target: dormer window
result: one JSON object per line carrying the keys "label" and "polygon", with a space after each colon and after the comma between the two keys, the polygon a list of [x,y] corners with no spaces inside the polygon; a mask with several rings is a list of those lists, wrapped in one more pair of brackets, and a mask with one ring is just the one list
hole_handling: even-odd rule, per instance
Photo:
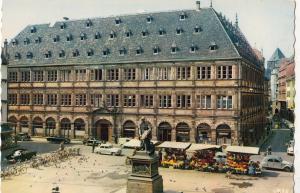
{"label": "dormer window", "polygon": [[36,31],[36,27],[32,26],[30,29],[31,34],[32,33],[35,33]]}
{"label": "dormer window", "polygon": [[95,35],[95,39],[100,39],[101,38],[101,34],[98,32],[96,32]]}
{"label": "dormer window", "polygon": [[185,20],[187,16],[186,15],[183,11],[179,16],[180,21],[181,20]]}
{"label": "dormer window", "polygon": [[156,45],[153,49],[153,53],[154,55],[158,55],[158,54],[160,51],[159,47],[157,46]]}
{"label": "dormer window", "polygon": [[20,53],[16,52],[18,53],[15,53],[15,60],[17,60],[21,59],[21,57]]}
{"label": "dormer window", "polygon": [[61,23],[60,25],[60,29],[65,29],[66,28],[66,24],[65,23]]}
{"label": "dormer window", "polygon": [[86,40],[87,38],[86,34],[85,33],[81,33],[80,36],[80,40]]}
{"label": "dormer window", "polygon": [[72,35],[70,34],[68,34],[66,38],[68,42],[69,41],[72,41]]}
{"label": "dormer window", "polygon": [[143,30],[142,33],[143,38],[144,37],[148,36],[148,34],[149,34],[147,30]]}
{"label": "dormer window", "polygon": [[18,41],[15,39],[12,40],[12,45],[14,46],[18,45]]}
{"label": "dormer window", "polygon": [[171,47],[171,53],[174,54],[178,51],[178,48],[174,42]]}
{"label": "dormer window", "polygon": [[159,35],[161,36],[165,34],[166,33],[164,29],[160,28],[159,31]]}
{"label": "dormer window", "polygon": [[196,26],[194,29],[194,33],[200,33],[202,30],[203,29],[199,26]]}
{"label": "dormer window", "polygon": [[109,49],[107,48],[102,51],[103,55],[103,57],[105,57],[109,55]]}
{"label": "dormer window", "polygon": [[120,56],[124,56],[126,53],[126,49],[124,47],[119,50],[119,54]]}
{"label": "dormer window", "polygon": [[117,25],[121,24],[121,19],[120,18],[116,18],[115,21],[116,26]]}
{"label": "dormer window", "polygon": [[90,21],[89,18],[86,22],[86,27],[91,27],[92,25],[91,19]]}
{"label": "dormer window", "polygon": [[41,43],[41,37],[37,37],[35,40],[35,42],[36,44]]}
{"label": "dormer window", "polygon": [[44,55],[45,55],[45,58],[51,58],[52,54],[51,55],[51,51],[47,51]]}
{"label": "dormer window", "polygon": [[125,32],[125,36],[127,37],[131,37],[132,36],[132,32],[129,30]]}
{"label": "dormer window", "polygon": [[60,39],[58,35],[57,35],[53,38],[53,42],[59,42]]}
{"label": "dormer window", "polygon": [[218,49],[218,47],[214,41],[212,42],[211,42],[209,47],[210,51],[214,51]]}
{"label": "dormer window", "polygon": [[190,48],[190,53],[195,53],[197,49],[198,49],[196,45],[192,44]]}
{"label": "dormer window", "polygon": [[116,36],[115,32],[113,31],[111,31],[110,34],[110,39],[114,39]]}
{"label": "dormer window", "polygon": [[65,52],[66,51],[62,50],[59,52],[59,56],[60,58],[65,57]]}
{"label": "dormer window", "polygon": [[176,30],[176,34],[179,35],[183,33],[183,29],[181,28],[177,28]]}
{"label": "dormer window", "polygon": [[32,59],[33,57],[33,56],[32,52],[27,52],[26,57],[28,59]]}
{"label": "dormer window", "polygon": [[76,48],[76,50],[74,50],[72,54],[74,58],[75,57],[78,57],[79,56],[79,52]]}
{"label": "dormer window", "polygon": [[147,16],[147,23],[151,23],[153,21],[153,17],[151,16]]}
{"label": "dormer window", "polygon": [[88,57],[89,56],[93,56],[94,54],[93,50],[91,49],[90,48],[87,52]]}
{"label": "dormer window", "polygon": [[139,47],[137,47],[136,51],[136,55],[140,55],[144,52],[143,51],[141,47],[140,45]]}
{"label": "dormer window", "polygon": [[24,45],[28,45],[30,42],[31,41],[27,38],[25,38],[24,41]]}

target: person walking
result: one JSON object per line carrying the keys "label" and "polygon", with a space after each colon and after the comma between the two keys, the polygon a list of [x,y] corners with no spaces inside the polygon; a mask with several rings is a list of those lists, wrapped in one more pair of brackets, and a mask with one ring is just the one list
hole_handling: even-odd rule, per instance
{"label": "person walking", "polygon": [[64,142],[61,142],[60,145],[60,150],[63,151],[64,149]]}
{"label": "person walking", "polygon": [[95,139],[92,144],[92,152],[93,154],[95,149],[96,143]]}
{"label": "person walking", "polygon": [[272,148],[270,144],[267,149],[268,155],[271,155]]}

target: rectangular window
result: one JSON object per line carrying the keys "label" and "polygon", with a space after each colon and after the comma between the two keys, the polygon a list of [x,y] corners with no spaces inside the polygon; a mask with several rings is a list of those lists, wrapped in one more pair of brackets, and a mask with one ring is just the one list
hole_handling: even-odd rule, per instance
{"label": "rectangular window", "polygon": [[103,78],[102,69],[92,69],[91,72],[91,81],[99,81],[103,80]]}
{"label": "rectangular window", "polygon": [[51,82],[57,81],[57,70],[49,70],[51,71],[47,71],[47,79],[50,83]]}
{"label": "rectangular window", "polygon": [[217,96],[217,108],[220,109],[232,109],[232,96]]}
{"label": "rectangular window", "polygon": [[150,80],[150,68],[145,68],[144,71],[143,76],[143,80]]}
{"label": "rectangular window", "polygon": [[85,81],[86,79],[86,70],[84,69],[77,69],[79,70],[75,70],[75,80],[78,81]]}
{"label": "rectangular window", "polygon": [[169,70],[170,72],[169,68],[165,67],[160,67],[162,68],[158,68],[158,80],[169,80]]}
{"label": "rectangular window", "polygon": [[30,71],[22,71],[21,74],[21,82],[30,82]]}
{"label": "rectangular window", "polygon": [[60,81],[65,82],[73,80],[71,78],[71,70],[61,70],[60,73]]}
{"label": "rectangular window", "polygon": [[106,103],[108,107],[119,107],[119,95],[113,94],[109,95],[107,95],[106,98]]}
{"label": "rectangular window", "polygon": [[197,67],[197,79],[210,79],[211,77],[211,67],[209,66],[203,66],[201,67]]}
{"label": "rectangular window", "polygon": [[136,78],[136,69],[124,69],[124,80],[135,80]]}
{"label": "rectangular window", "polygon": [[18,73],[16,72],[9,72],[8,77],[9,82],[17,82],[18,80]]}
{"label": "rectangular window", "polygon": [[78,106],[85,106],[86,104],[86,97],[87,99],[86,94],[76,94],[75,97],[75,105]]}
{"label": "rectangular window", "polygon": [[231,79],[232,77],[232,66],[218,66],[217,78],[220,79]]}
{"label": "rectangular window", "polygon": [[115,81],[119,80],[119,69],[107,69],[106,72],[107,76],[107,80],[110,81]]}
{"label": "rectangular window", "polygon": [[211,107],[211,95],[198,95],[196,96],[197,104],[197,108],[206,109],[210,109]]}
{"label": "rectangular window", "polygon": [[56,106],[57,104],[57,94],[47,94],[47,105],[52,106]]}
{"label": "rectangular window", "polygon": [[38,82],[42,82],[43,80],[43,74],[44,76],[43,71],[33,71],[33,81]]}
{"label": "rectangular window", "polygon": [[141,95],[140,102],[141,103],[140,106],[143,107],[148,108],[152,108],[153,106],[153,95]]}
{"label": "rectangular window", "polygon": [[160,95],[159,98],[160,103],[159,106],[161,108],[168,108],[172,107],[171,102],[171,95]]}
{"label": "rectangular window", "polygon": [[177,67],[177,79],[180,80],[185,80],[190,79],[191,68],[189,67]]}
{"label": "rectangular window", "polygon": [[62,94],[61,97],[61,106],[71,106],[72,104],[72,99],[71,94]]}
{"label": "rectangular window", "polygon": [[126,107],[135,107],[136,105],[136,96],[134,95],[124,95],[123,100],[124,98],[123,106]]}
{"label": "rectangular window", "polygon": [[43,105],[44,104],[43,95],[44,94],[34,94],[33,97],[33,105]]}
{"label": "rectangular window", "polygon": [[103,105],[103,99],[101,94],[91,94],[91,102],[90,100],[91,106],[96,107],[102,107]]}
{"label": "rectangular window", "polygon": [[17,94],[8,94],[8,104],[13,105],[17,105],[18,104],[17,101]]}
{"label": "rectangular window", "polygon": [[191,106],[191,96],[189,95],[178,95],[177,98],[176,107],[181,108],[190,108]]}
{"label": "rectangular window", "polygon": [[28,94],[20,94],[20,104],[23,105],[29,105],[30,103],[30,95]]}

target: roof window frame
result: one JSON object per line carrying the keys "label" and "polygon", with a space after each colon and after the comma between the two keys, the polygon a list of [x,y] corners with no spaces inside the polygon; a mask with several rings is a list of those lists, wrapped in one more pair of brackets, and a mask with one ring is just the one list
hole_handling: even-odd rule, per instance
{"label": "roof window frame", "polygon": [[71,42],[73,39],[73,38],[72,34],[67,34],[66,39],[67,42]]}
{"label": "roof window frame", "polygon": [[110,52],[108,48],[106,48],[102,50],[102,57],[108,57],[108,56]]}
{"label": "roof window frame", "polygon": [[181,35],[183,33],[183,29],[181,27],[177,27],[179,28],[176,28],[176,35]]}
{"label": "roof window frame", "polygon": [[146,19],[147,23],[152,23],[153,19],[153,18],[150,14],[149,17],[148,15]]}
{"label": "roof window frame", "polygon": [[136,55],[141,55],[143,52],[143,50],[141,46],[140,46],[136,48]]}
{"label": "roof window frame", "polygon": [[122,22],[121,18],[117,17],[119,18],[115,18],[115,25],[120,25]]}
{"label": "roof window frame", "polygon": [[63,22],[61,23],[60,24],[60,29],[62,30],[66,28],[66,24],[67,23]]}
{"label": "roof window frame", "polygon": [[216,41],[211,41],[209,46],[209,50],[212,52],[219,50],[218,49],[218,45],[214,42]]}
{"label": "roof window frame", "polygon": [[44,53],[45,59],[50,59],[52,56],[52,54],[50,50],[49,50]]}
{"label": "roof window frame", "polygon": [[87,19],[85,23],[85,27],[88,28],[92,27],[93,25],[92,21],[89,19]]}
{"label": "roof window frame", "polygon": [[30,33],[36,33],[37,30],[35,26],[31,26],[30,31]]}
{"label": "roof window frame", "polygon": [[123,48],[119,49],[119,56],[125,56],[127,53],[127,49],[126,51],[125,47],[121,47]]}
{"label": "roof window frame", "polygon": [[41,43],[41,37],[37,37],[36,39],[35,37],[35,43],[37,44]]}
{"label": "roof window frame", "polygon": [[164,36],[166,33],[165,29],[161,28],[160,28],[158,32],[159,34],[159,36]]}
{"label": "roof window frame", "polygon": [[80,53],[78,49],[76,49],[72,51],[72,57],[79,57],[80,55]]}
{"label": "roof window frame", "polygon": [[33,53],[29,51],[26,53],[26,59],[32,59],[33,57]]}
{"label": "roof window frame", "polygon": [[96,32],[94,36],[94,39],[100,39],[101,37],[101,33],[100,32]]}
{"label": "roof window frame", "polygon": [[29,45],[30,43],[30,42],[29,38],[25,38],[23,42],[25,46],[26,45]]}
{"label": "roof window frame", "polygon": [[81,33],[80,36],[80,40],[82,41],[87,40],[87,36],[86,33]]}
{"label": "roof window frame", "polygon": [[198,49],[197,45],[193,44],[192,44],[189,49],[189,52],[192,53],[196,53],[196,52]]}
{"label": "roof window frame", "polygon": [[90,48],[90,49],[87,50],[87,56],[90,57],[94,55],[94,50]]}
{"label": "roof window frame", "polygon": [[109,35],[109,39],[112,40],[116,38],[116,34],[115,31],[111,31]]}
{"label": "roof window frame", "polygon": [[160,52],[160,48],[158,46],[154,46],[153,49],[153,55],[158,55]]}
{"label": "roof window frame", "polygon": [[18,44],[18,40],[17,39],[13,39],[12,42],[12,46],[17,46]]}
{"label": "roof window frame", "polygon": [[201,26],[196,25],[194,28],[194,34],[198,34],[203,31]]}
{"label": "roof window frame", "polygon": [[56,43],[60,41],[60,36],[59,35],[55,35],[53,38],[53,42]]}
{"label": "roof window frame", "polygon": [[14,56],[15,61],[16,60],[20,60],[21,58],[21,54],[18,52],[16,52]]}
{"label": "roof window frame", "polygon": [[179,20],[181,21],[186,20],[187,16],[188,15],[184,12],[181,12],[179,16]]}
{"label": "roof window frame", "polygon": [[64,58],[66,55],[64,50],[60,50],[59,53],[59,58]]}

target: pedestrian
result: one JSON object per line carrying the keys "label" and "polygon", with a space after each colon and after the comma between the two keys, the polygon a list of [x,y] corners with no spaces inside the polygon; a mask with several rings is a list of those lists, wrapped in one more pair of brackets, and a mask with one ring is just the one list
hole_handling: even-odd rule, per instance
{"label": "pedestrian", "polygon": [[92,144],[92,153],[94,153],[94,150],[96,145],[96,141],[94,140]]}
{"label": "pedestrian", "polygon": [[60,145],[60,150],[63,151],[64,149],[64,142],[61,142]]}
{"label": "pedestrian", "polygon": [[162,158],[162,150],[160,149],[158,153],[159,157],[159,166],[161,166]]}
{"label": "pedestrian", "polygon": [[270,144],[267,149],[268,155],[271,155],[272,148]]}

